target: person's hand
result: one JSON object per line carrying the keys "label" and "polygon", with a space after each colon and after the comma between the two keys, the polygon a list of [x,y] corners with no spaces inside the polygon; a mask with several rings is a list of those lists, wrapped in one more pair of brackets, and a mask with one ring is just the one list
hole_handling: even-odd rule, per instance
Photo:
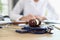
{"label": "person's hand", "polygon": [[26,16],[24,16],[21,18],[19,19],[22,21],[28,21],[32,19],[38,19],[42,21],[48,19],[46,17],[42,16],[37,16],[30,14]]}
{"label": "person's hand", "polygon": [[26,16],[25,16],[20,19],[22,21],[28,21],[32,19],[35,19],[35,16],[31,14],[30,14]]}
{"label": "person's hand", "polygon": [[42,21],[45,20],[47,20],[47,18],[43,16],[36,16],[34,17]]}

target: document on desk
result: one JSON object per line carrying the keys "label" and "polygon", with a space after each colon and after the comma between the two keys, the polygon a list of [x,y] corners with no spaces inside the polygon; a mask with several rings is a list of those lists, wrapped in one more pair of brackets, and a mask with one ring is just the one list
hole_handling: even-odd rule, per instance
{"label": "document on desk", "polygon": [[3,24],[12,23],[12,21],[0,21],[0,24]]}
{"label": "document on desk", "polygon": [[54,25],[54,27],[60,30],[60,20],[46,20],[43,22],[49,25]]}
{"label": "document on desk", "polygon": [[43,22],[47,24],[60,24],[60,20],[44,20]]}

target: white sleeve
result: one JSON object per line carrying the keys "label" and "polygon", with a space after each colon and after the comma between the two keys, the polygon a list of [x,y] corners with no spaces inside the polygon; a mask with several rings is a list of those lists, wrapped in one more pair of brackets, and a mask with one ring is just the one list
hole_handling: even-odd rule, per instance
{"label": "white sleeve", "polygon": [[58,20],[58,16],[53,7],[47,2],[47,7],[46,7],[48,12],[47,17],[48,20]]}
{"label": "white sleeve", "polygon": [[23,0],[19,0],[18,2],[13,9],[9,15],[12,20],[17,20],[23,16],[24,15],[20,15],[21,12],[23,8],[24,3]]}

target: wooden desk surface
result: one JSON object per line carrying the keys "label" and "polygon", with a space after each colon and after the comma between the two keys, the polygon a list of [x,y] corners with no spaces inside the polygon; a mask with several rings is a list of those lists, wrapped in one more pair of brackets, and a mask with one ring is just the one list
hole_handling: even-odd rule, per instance
{"label": "wooden desk surface", "polygon": [[54,33],[53,31],[54,34],[32,34],[28,33],[24,34],[16,33],[15,30],[17,29],[21,29],[17,26],[12,25],[10,26],[8,27],[10,28],[6,28],[0,29],[0,40],[60,40],[60,30],[54,29]]}

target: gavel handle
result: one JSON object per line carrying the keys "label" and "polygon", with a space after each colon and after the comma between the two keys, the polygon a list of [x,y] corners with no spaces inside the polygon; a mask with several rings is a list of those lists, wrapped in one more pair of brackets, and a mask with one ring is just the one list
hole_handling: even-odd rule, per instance
{"label": "gavel handle", "polygon": [[28,24],[28,22],[13,22],[10,24]]}

